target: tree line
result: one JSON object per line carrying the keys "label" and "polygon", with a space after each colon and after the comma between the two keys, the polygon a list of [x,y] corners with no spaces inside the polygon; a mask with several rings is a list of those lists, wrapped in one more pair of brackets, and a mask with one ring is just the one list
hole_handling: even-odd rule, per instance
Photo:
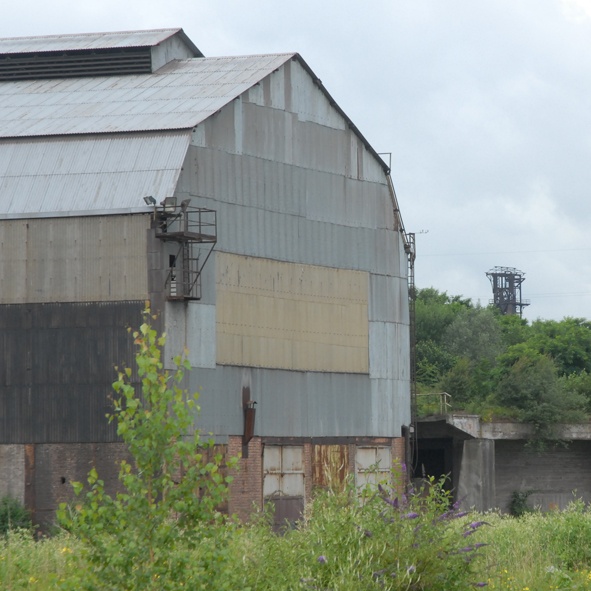
{"label": "tree line", "polygon": [[[545,439],[552,438],[552,428],[554,424],[586,421],[591,413],[591,322],[586,319],[567,317],[560,321],[540,319],[530,322],[516,315],[502,315],[494,306],[484,307],[460,296],[451,296],[432,287],[417,290],[415,298],[417,386],[419,394],[446,392],[452,396],[452,410],[479,414],[485,419],[512,419],[534,424],[535,437]],[[419,413],[430,413],[429,402],[420,402]],[[430,397],[419,396],[419,401],[428,401]]]}

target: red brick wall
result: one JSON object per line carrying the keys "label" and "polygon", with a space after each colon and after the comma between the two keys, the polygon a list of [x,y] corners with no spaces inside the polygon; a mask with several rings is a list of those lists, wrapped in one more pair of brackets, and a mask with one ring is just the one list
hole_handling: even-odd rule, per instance
{"label": "red brick wall", "polygon": [[[231,470],[231,475],[234,479],[229,488],[229,500],[228,507],[230,515],[235,514],[242,520],[248,520],[251,514],[262,507],[263,485],[262,457],[263,447],[260,437],[255,437],[248,443],[248,458],[240,458],[238,462],[238,469]],[[228,457],[242,456],[242,436],[230,436],[228,444]]]}

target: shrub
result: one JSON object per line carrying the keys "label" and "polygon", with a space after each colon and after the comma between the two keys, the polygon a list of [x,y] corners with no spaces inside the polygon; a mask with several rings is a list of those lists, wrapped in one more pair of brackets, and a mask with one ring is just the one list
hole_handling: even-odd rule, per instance
{"label": "shrub", "polygon": [[[216,510],[225,497],[229,480],[220,473],[222,457],[217,455],[210,459],[213,442],[203,441],[194,425],[197,395],[189,396],[179,386],[190,364],[180,357],[175,360],[177,370],[170,373],[162,367],[161,351],[166,339],[151,328],[149,310],[145,310],[145,323],[133,334],[137,348],[136,361],[141,382],[141,394],[131,382],[132,371],[128,368],[120,371],[113,387],[119,398],[115,400],[115,410],[110,420],[117,420],[117,431],[128,447],[133,463],[121,461],[119,475],[123,491],[114,496],[107,494],[102,481],[94,468],[88,474],[89,491],[73,509],[62,504],[58,513],[60,523],[84,543],[83,558],[88,566],[67,582],[75,589],[175,590],[184,584],[193,590],[214,588],[213,582],[225,565],[227,528],[220,527],[224,517]],[[73,483],[76,494],[82,495],[83,483]]]}
{"label": "shrub", "polygon": [[24,506],[15,499],[9,496],[0,497],[0,535],[5,535],[8,531],[16,529],[31,529],[31,524],[30,513]]}
{"label": "shrub", "polygon": [[418,492],[406,491],[398,485],[368,488],[360,498],[352,485],[346,492],[319,491],[312,502],[302,523],[295,529],[280,537],[272,535],[266,526],[260,524],[246,531],[244,535],[251,543],[243,539],[239,544],[248,549],[240,559],[244,571],[241,589],[247,587],[263,591],[275,591],[291,589],[346,591],[388,590],[438,591],[469,588],[482,582],[475,577],[474,565],[480,558],[485,545],[477,541],[484,522],[453,505],[441,481],[430,481]]}

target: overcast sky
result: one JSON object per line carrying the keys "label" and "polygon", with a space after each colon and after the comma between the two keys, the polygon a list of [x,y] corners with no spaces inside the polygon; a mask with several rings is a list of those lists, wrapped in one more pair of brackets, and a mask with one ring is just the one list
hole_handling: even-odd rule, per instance
{"label": "overcast sky", "polygon": [[416,284],[420,287],[433,287],[487,304],[493,293],[485,272],[496,266],[514,267],[524,272],[523,297],[532,301],[523,314],[529,319],[560,319],[566,316],[591,318],[591,0],[300,0],[296,3],[279,0],[31,0],[7,3],[0,21],[0,36],[5,37],[175,27],[181,27],[206,56],[298,51],[321,79],[328,90],[378,152],[391,153],[392,174],[407,231],[417,233]]}

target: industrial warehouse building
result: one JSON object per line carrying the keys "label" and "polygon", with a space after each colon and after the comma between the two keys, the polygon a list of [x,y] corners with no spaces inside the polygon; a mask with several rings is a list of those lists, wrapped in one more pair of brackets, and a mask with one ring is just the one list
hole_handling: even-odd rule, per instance
{"label": "industrial warehouse building", "polygon": [[49,522],[58,503],[71,498],[70,480],[83,480],[93,464],[108,485],[117,482],[117,462],[125,452],[105,414],[110,411],[115,365],[133,365],[133,347],[126,326],[139,326],[146,300],[159,315],[157,325],[167,333],[166,364],[186,346],[192,370],[187,376],[187,390],[201,392],[198,425],[231,455],[243,454],[230,493],[229,510],[243,516],[266,501],[275,503],[278,519],[297,517],[314,486],[350,473],[362,484],[372,464],[384,471],[405,454],[405,431],[410,422],[409,260],[413,257],[412,237],[404,232],[387,166],[297,53],[206,59],[181,29],[134,32],[0,39],[0,494],[12,494],[34,510],[37,523]]}

